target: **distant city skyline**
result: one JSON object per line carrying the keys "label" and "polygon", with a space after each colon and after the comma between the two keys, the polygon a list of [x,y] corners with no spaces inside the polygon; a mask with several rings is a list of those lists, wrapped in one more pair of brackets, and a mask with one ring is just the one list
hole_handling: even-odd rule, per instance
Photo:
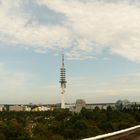
{"label": "distant city skyline", "polygon": [[140,101],[140,20],[140,1],[136,0],[64,0],[11,0],[0,0],[0,83],[0,104],[20,103],[19,104],[32,102],[33,103],[41,104],[60,103],[60,82],[59,84],[61,61],[61,49],[64,48],[65,54],[65,65],[67,72],[67,88],[65,96],[65,102],[74,102],[78,99],[84,99],[88,103],[100,103],[115,102],[119,99],[127,99],[131,101]]}

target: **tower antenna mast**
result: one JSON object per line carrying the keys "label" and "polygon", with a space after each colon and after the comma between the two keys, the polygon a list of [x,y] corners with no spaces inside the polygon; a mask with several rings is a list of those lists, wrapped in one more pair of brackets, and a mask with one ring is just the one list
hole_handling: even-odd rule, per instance
{"label": "tower antenna mast", "polygon": [[60,70],[60,77],[61,91],[61,108],[64,109],[65,109],[65,96],[64,96],[66,85],[67,81],[66,83],[66,72],[65,74],[66,70],[64,66],[64,50],[62,47],[62,64]]}

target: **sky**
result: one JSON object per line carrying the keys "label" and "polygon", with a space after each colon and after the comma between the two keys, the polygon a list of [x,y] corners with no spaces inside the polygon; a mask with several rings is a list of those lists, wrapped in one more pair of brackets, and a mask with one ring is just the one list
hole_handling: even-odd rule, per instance
{"label": "sky", "polygon": [[127,99],[131,101],[140,101],[140,0],[0,0],[0,104],[12,104],[16,103],[20,104],[24,103],[45,104],[60,103],[60,85],[59,81],[61,62],[61,51],[64,47],[67,85],[65,96],[66,103],[72,103],[76,101],[76,99],[83,99],[88,103],[98,103],[115,102],[120,99]]}

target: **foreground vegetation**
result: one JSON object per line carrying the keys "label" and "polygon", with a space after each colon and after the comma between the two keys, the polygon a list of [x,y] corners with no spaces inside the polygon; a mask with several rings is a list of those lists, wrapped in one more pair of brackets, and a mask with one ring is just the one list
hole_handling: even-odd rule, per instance
{"label": "foreground vegetation", "polygon": [[134,108],[130,109],[124,109],[120,111],[114,110],[113,110],[109,107],[108,106],[107,110],[100,110],[98,107],[93,110],[82,109],[81,113],[77,114],[73,114],[67,110],[58,110],[43,112],[1,112],[0,115],[0,140],[74,140],[89,137],[118,130],[130,127],[135,125],[140,124],[140,112],[139,110]]}

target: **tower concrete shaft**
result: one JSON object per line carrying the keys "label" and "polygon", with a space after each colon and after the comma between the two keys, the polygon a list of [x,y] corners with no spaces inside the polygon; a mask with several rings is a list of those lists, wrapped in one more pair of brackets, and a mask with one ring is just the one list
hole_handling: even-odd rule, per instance
{"label": "tower concrete shaft", "polygon": [[64,110],[65,106],[65,99],[64,95],[66,86],[66,79],[65,70],[66,72],[64,65],[64,53],[62,53],[62,65],[60,71],[60,77],[61,91],[61,108],[63,108]]}

